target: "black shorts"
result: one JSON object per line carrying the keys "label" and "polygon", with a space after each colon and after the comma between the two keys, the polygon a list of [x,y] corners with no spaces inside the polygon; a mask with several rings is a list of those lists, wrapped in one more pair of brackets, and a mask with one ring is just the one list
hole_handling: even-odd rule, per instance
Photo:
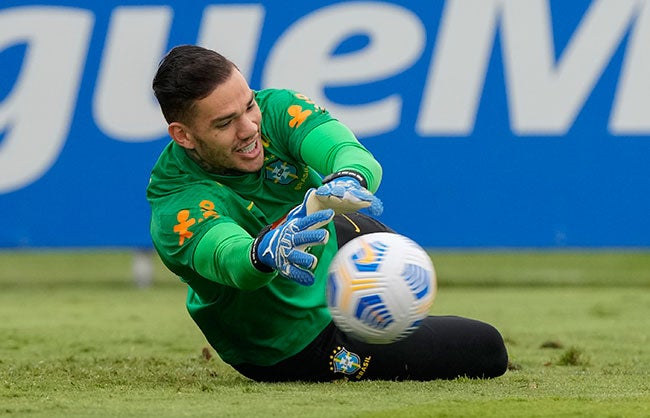
{"label": "black shorts", "polygon": [[[508,359],[506,348],[499,332],[491,325],[475,320],[453,316],[428,316],[414,333],[403,339],[389,344],[370,344],[355,339],[343,332],[332,322],[307,347],[297,354],[271,366],[260,366],[244,364],[232,366],[245,376],[257,381],[275,382],[288,381],[306,381],[319,382],[345,379],[354,381],[366,379],[393,380],[419,380],[450,379],[461,376],[476,378],[488,378],[502,375],[506,370]],[[376,220],[359,212],[336,216],[334,220],[339,247],[357,236],[374,232],[395,232]]]}

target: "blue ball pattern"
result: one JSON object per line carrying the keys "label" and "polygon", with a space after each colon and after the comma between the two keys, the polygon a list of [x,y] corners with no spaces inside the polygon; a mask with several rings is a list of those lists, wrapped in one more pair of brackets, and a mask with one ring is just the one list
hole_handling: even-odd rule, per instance
{"label": "blue ball pattern", "polygon": [[390,311],[379,294],[372,294],[360,298],[355,311],[355,316],[362,322],[372,328],[382,330],[388,327],[394,320]]}

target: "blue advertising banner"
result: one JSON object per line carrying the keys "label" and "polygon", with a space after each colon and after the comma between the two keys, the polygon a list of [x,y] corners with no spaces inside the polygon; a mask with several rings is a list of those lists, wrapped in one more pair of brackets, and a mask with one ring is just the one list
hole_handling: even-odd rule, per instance
{"label": "blue advertising banner", "polygon": [[150,170],[168,139],[164,122],[150,88],[158,62],[172,45],[196,43],[219,51],[236,62],[253,88],[286,87],[301,91],[346,123],[384,166],[384,179],[378,195],[386,205],[381,220],[427,247],[650,247],[650,0],[508,0],[260,2],[102,1],[65,0],[37,2],[3,0],[0,13],[0,247],[149,247],[149,209],[144,196]]}

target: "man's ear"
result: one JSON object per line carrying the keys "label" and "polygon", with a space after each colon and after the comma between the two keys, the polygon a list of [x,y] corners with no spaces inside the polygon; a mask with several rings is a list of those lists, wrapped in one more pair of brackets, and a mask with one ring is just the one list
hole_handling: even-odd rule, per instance
{"label": "man's ear", "polygon": [[192,136],[187,127],[183,124],[179,122],[173,122],[168,125],[168,132],[171,138],[178,144],[182,147],[188,149],[194,149],[195,145]]}

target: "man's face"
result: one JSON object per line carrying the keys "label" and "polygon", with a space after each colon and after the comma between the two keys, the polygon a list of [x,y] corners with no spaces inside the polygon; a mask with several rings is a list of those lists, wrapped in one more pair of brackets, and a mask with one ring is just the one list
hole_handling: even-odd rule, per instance
{"label": "man's face", "polygon": [[234,69],[229,79],[215,88],[208,96],[196,102],[196,113],[189,125],[178,124],[184,131],[185,140],[182,144],[199,163],[203,168],[216,173],[228,174],[256,172],[263,167],[264,156],[260,132],[261,112],[254,98],[253,92],[239,71]]}

